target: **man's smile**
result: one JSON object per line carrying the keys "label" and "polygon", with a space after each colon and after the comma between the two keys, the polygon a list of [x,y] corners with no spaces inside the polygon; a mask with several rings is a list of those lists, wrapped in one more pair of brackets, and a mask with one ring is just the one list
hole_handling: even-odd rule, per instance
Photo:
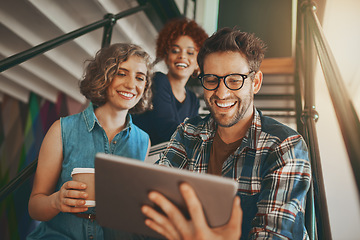
{"label": "man's smile", "polygon": [[233,107],[236,103],[238,101],[230,101],[222,102],[215,100],[216,107],[217,106],[221,108],[229,108]]}

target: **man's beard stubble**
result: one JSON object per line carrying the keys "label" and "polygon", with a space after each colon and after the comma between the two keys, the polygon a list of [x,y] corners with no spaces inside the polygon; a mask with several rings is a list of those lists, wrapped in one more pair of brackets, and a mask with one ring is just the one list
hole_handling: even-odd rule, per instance
{"label": "man's beard stubble", "polygon": [[243,100],[241,100],[238,98],[236,98],[236,103],[238,110],[235,114],[230,120],[231,121],[225,122],[221,121],[223,116],[224,117],[226,116],[226,114],[216,114],[212,107],[211,107],[209,102],[210,100],[211,103],[211,101],[216,105],[215,101],[213,100],[218,99],[215,95],[211,96],[209,101],[206,98],[205,102],[210,111],[211,114],[217,124],[222,127],[231,127],[238,123],[239,121],[243,119],[248,110],[251,105],[251,102],[253,102],[253,95]]}

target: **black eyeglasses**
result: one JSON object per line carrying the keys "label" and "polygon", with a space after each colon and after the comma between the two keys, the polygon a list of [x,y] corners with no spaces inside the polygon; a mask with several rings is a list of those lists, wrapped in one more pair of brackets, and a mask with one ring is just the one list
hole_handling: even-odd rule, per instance
{"label": "black eyeglasses", "polygon": [[220,80],[223,79],[226,87],[231,90],[239,90],[243,86],[245,79],[247,79],[250,74],[254,72],[253,70],[246,75],[244,74],[229,74],[225,76],[218,76],[214,74],[209,74],[199,75],[198,79],[199,78],[203,87],[208,90],[212,91],[217,89],[218,88],[220,84]]}

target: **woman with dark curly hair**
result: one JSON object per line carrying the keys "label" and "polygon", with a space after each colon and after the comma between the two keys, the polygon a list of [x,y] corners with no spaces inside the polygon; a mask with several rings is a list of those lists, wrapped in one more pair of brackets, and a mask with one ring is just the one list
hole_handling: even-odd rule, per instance
{"label": "woman with dark curly hair", "polygon": [[47,239],[51,238],[62,239],[104,239],[104,229],[96,223],[95,207],[86,205],[85,201],[89,195],[83,191],[87,187],[84,183],[72,181],[71,174],[73,168],[94,168],[94,157],[97,152],[119,155],[144,161],[150,145],[149,136],[143,131],[132,123],[132,118],[129,112],[141,112],[151,108],[151,63],[149,55],[137,45],[129,44],[114,44],[109,47],[100,50],[87,66],[83,79],[80,84],[80,92],[92,102],[83,112],[57,120],[51,127],[45,137],[40,150],[33,188],[29,202],[29,213],[32,218],[43,222],[29,235],[27,239]]}
{"label": "woman with dark curly hair", "polygon": [[153,81],[153,91],[154,95],[153,100],[154,109],[143,114],[139,115],[134,115],[134,123],[144,130],[150,135],[151,143],[153,145],[168,141],[178,125],[187,117],[193,117],[198,115],[199,105],[199,101],[195,94],[185,87],[191,75],[195,77],[198,73],[197,56],[199,50],[203,43],[208,37],[206,33],[195,21],[184,18],[179,19],[175,19],[167,23],[161,31],[157,39],[156,58],[155,64],[163,60],[166,63],[168,70],[167,74],[156,72]]}

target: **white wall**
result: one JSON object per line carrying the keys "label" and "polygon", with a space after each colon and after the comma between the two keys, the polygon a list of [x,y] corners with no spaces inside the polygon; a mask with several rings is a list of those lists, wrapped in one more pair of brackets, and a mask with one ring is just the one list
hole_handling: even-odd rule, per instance
{"label": "white wall", "polygon": [[197,0],[196,13],[196,21],[202,26],[209,36],[210,36],[217,30],[218,14],[219,4],[219,0]]}
{"label": "white wall", "polygon": [[[322,69],[318,69],[316,76],[316,108],[320,116],[317,126],[323,171],[333,239],[336,240],[345,240],[360,239],[360,211],[358,193],[354,180],[353,175],[338,124],[322,73]],[[349,93],[352,97],[353,101],[358,113],[360,112],[360,28],[360,17],[359,13],[360,7],[360,0],[327,0],[325,11],[323,26],[325,34],[341,72],[342,77],[348,86]]]}

